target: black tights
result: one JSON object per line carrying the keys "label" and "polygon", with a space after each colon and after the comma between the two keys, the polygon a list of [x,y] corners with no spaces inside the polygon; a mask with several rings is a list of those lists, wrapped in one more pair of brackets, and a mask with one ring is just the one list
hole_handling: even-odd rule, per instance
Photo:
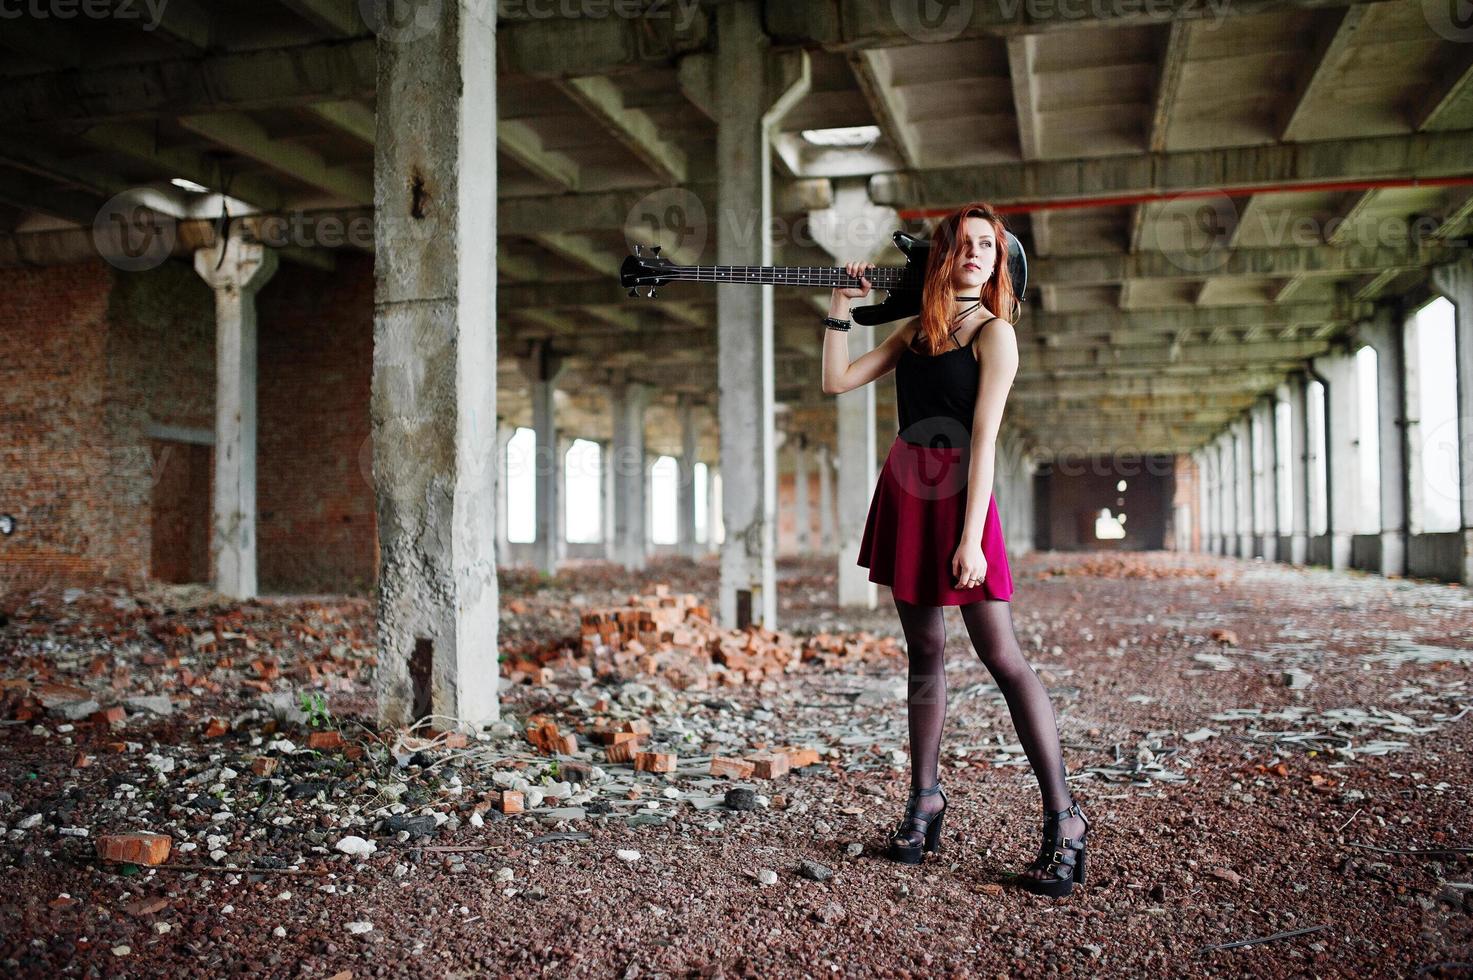
{"label": "black tights", "polygon": [[[1009,601],[982,600],[959,607],[973,646],[1003,694],[1023,748],[1039,783],[1046,810],[1063,810],[1070,802],[1056,721],[1046,688],[1022,654],[1013,626]],[[895,598],[905,637],[909,659],[908,711],[913,789],[928,788],[936,783],[939,750],[946,712],[945,649],[945,625],[942,607],[912,604]],[[919,799],[919,812],[933,812],[940,807],[939,795]]]}

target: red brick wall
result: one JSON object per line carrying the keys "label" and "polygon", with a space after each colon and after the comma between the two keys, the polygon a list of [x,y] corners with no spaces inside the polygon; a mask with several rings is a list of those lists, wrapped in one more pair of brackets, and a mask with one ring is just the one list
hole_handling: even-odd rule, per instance
{"label": "red brick wall", "polygon": [[95,581],[116,571],[105,522],[94,514],[97,481],[103,474],[102,457],[104,373],[103,351],[107,342],[107,307],[111,283],[110,268],[100,265],[0,270],[0,290],[7,299],[0,307],[0,489],[0,512],[12,515],[19,523],[15,534],[0,537],[0,593],[52,580]]}
{"label": "red brick wall", "polygon": [[372,374],[374,265],[370,255],[342,252],[333,273],[284,263],[259,295],[258,494],[258,573],[262,590],[286,592],[365,592],[375,583],[377,563],[376,513],[372,485],[369,405]]}
{"label": "red brick wall", "polygon": [[[779,554],[796,553],[798,548],[798,520],[796,508],[796,476],[794,472],[780,473],[777,482],[777,508],[778,512],[777,549]],[[820,547],[819,475],[813,465],[814,454],[810,454],[810,462],[808,470],[808,516],[811,528],[809,537],[810,551],[817,551]]]}
{"label": "red brick wall", "polygon": [[109,580],[139,582],[150,573],[154,461],[145,430],[150,420],[171,425],[210,428],[213,399],[213,305],[208,290],[184,261],[172,261],[147,272],[123,273],[101,262],[1,271],[0,339],[9,353],[0,362],[0,491],[0,510],[18,518],[17,534],[0,540],[0,593],[46,585],[87,585]]}

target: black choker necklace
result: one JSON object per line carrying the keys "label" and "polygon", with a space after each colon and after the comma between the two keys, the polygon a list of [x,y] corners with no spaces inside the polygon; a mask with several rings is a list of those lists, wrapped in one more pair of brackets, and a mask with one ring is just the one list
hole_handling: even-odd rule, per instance
{"label": "black choker necklace", "polygon": [[979,300],[982,298],[979,296],[956,296],[955,299],[958,300]]}

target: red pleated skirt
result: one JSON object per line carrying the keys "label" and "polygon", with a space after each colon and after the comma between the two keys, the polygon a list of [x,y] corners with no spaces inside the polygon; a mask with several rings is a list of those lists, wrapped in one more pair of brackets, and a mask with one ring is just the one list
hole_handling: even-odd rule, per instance
{"label": "red pleated skirt", "polygon": [[972,588],[956,589],[950,563],[960,541],[966,510],[969,450],[934,448],[908,443],[897,435],[880,470],[860,546],[857,565],[868,568],[870,581],[890,587],[896,597],[909,603],[938,606],[967,604],[983,599],[1010,600],[1013,586],[995,495],[990,497],[980,545],[988,566],[982,583]]}

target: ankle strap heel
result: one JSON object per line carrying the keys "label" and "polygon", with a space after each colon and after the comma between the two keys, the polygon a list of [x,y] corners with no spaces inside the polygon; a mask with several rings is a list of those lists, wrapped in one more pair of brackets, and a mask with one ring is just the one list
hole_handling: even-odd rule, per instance
{"label": "ankle strap heel", "polygon": [[[945,795],[938,783],[931,787],[911,792],[904,817],[887,839],[887,857],[900,863],[921,864],[925,853],[941,852],[940,838],[946,807]],[[942,799],[942,807],[932,814],[917,813],[919,798],[940,794]]]}
{"label": "ankle strap heel", "polygon": [[[1083,884],[1085,880],[1085,838],[1089,828],[1089,821],[1076,801],[1071,800],[1070,806],[1058,811],[1046,811],[1043,823],[1043,838],[1038,855],[1026,871],[1042,871],[1045,877],[1035,877],[1025,873],[1015,877],[1016,884],[1028,891],[1052,897],[1063,897],[1070,894],[1075,883]],[[1061,836],[1060,829],[1063,820],[1071,816],[1077,817],[1083,821],[1085,826],[1075,837]]]}

